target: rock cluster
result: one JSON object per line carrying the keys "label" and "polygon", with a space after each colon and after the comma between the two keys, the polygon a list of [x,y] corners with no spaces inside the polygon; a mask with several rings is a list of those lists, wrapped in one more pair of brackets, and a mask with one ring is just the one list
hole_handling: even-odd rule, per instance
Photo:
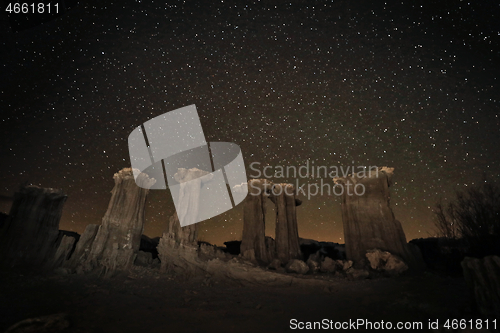
{"label": "rock cluster", "polygon": [[309,239],[299,238],[299,242],[302,254],[303,254],[304,258],[308,258],[312,255],[323,257],[328,257],[338,259],[346,259],[345,252],[345,245],[332,242],[320,241]]}
{"label": "rock cluster", "polygon": [[[265,179],[253,179],[248,181],[248,189],[249,194],[245,200],[244,207],[244,221],[242,241],[240,249],[241,255],[245,258],[258,263],[267,264],[271,263],[276,259],[280,260],[281,265],[286,265],[291,259],[300,259],[302,255],[300,250],[297,224],[296,207],[302,203],[296,198],[295,189],[292,184],[274,184]],[[265,236],[265,225],[266,203],[267,197],[275,204],[276,220],[276,240]]]}
{"label": "rock cluster", "polygon": [[[363,279],[379,272],[396,275],[421,264],[419,254],[408,245],[400,223],[395,219],[389,204],[389,187],[393,168],[378,168],[376,176],[357,175],[334,179],[339,184],[364,185],[364,194],[355,196],[343,195],[342,208],[346,243],[345,248],[338,244],[299,239],[296,207],[302,203],[296,197],[295,188],[290,184],[275,184],[263,179],[252,179],[247,184],[249,192],[244,204],[243,233],[241,244],[233,241],[234,253],[239,248],[240,257],[235,257],[210,244],[198,241],[197,217],[199,208],[198,195],[203,183],[211,180],[208,173],[198,169],[179,169],[174,178],[182,185],[176,213],[172,216],[161,238],[153,240],[143,236],[145,203],[149,189],[156,181],[143,174],[134,179],[133,169],[125,168],[114,175],[114,186],[109,204],[101,225],[89,224],[81,237],[58,229],[63,205],[67,197],[59,190],[22,187],[15,197],[11,213],[0,228],[0,261],[9,264],[25,263],[53,269],[60,267],[66,272],[88,273],[92,272],[109,277],[120,271],[128,270],[132,265],[150,267],[161,263],[160,272],[184,276],[210,276],[217,278],[240,279],[240,283],[278,284],[294,280],[280,273],[305,274],[331,274],[352,279]],[[486,268],[498,273],[498,257],[484,263],[465,261],[462,265],[473,285],[483,284],[475,289],[483,308],[496,308],[495,301],[485,302],[487,291],[494,287],[492,282],[482,283],[488,279],[481,275]],[[265,236],[266,199],[273,202],[276,215],[276,240]]]}
{"label": "rock cluster", "polygon": [[314,254],[309,256],[306,263],[309,268],[309,272],[314,273],[320,273],[333,274],[340,277],[343,276],[354,279],[360,279],[369,277],[371,272],[380,272],[386,275],[398,275],[406,271],[409,267],[399,257],[388,252],[377,249],[373,249],[366,253],[366,257],[369,263],[369,267],[355,268],[353,260],[334,259],[321,255],[320,250]]}
{"label": "rock cluster", "polygon": [[357,269],[353,267],[353,261],[349,260],[334,260],[326,256],[319,265],[319,271],[323,273],[333,274],[337,277],[346,277],[350,279],[365,279],[370,276],[370,272],[365,269]]}

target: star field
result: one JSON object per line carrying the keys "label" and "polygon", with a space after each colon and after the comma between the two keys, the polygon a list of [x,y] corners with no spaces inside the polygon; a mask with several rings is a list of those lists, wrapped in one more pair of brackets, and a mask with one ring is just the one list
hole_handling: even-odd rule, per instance
{"label": "star field", "polygon": [[[39,26],[18,32],[2,29],[0,57],[1,161],[0,194],[11,196],[21,182],[64,189],[68,196],[60,228],[82,232],[87,224],[99,223],[109,202],[113,174],[129,164],[127,137],[134,128],[157,115],[195,103],[208,141],[232,141],[241,147],[249,175],[251,162],[274,166],[314,164],[330,166],[365,165],[390,166],[396,168],[390,199],[396,218],[401,221],[408,239],[430,236],[432,229],[432,208],[440,198],[449,199],[457,189],[479,182],[485,173],[492,180],[499,179],[499,104],[500,42],[499,3],[492,2],[443,1],[438,4],[424,1],[336,1],[172,2],[168,4],[145,1],[101,2],[94,4],[82,1],[60,17]],[[334,196],[316,196],[297,207],[300,237],[343,242],[340,199]],[[242,237],[242,206],[200,224],[201,238],[216,244]],[[169,191],[151,191],[148,201],[145,234],[159,237],[174,209]],[[273,208],[268,204],[267,235],[274,235]],[[281,182],[294,179],[274,179]]]}

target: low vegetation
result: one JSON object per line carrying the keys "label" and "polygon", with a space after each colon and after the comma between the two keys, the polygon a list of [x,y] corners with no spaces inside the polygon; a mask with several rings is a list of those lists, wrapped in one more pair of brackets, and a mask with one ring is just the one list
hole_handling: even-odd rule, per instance
{"label": "low vegetation", "polygon": [[445,206],[441,201],[436,205],[435,212],[435,225],[438,230],[438,236],[453,239],[461,239],[465,245],[467,255],[480,258],[489,255],[500,255],[500,186],[494,182],[485,181],[479,185],[472,186],[465,190],[457,190],[455,199]]}

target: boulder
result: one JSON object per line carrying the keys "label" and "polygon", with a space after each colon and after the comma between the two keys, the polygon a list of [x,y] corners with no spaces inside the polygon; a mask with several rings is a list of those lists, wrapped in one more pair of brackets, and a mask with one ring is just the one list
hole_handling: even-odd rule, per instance
{"label": "boulder", "polygon": [[277,269],[281,268],[281,261],[279,259],[275,259],[268,265],[268,269],[275,270],[279,270]]}
{"label": "boulder", "polygon": [[323,257],[321,252],[320,251],[313,253],[308,256],[308,261],[310,258],[313,262],[314,261],[318,263],[321,263]]}
{"label": "boulder", "polygon": [[370,267],[375,270],[388,273],[392,275],[397,275],[402,273],[408,269],[408,267],[404,261],[401,258],[386,251],[382,251],[378,249],[372,249],[367,252],[366,256],[370,264]]}
{"label": "boulder", "polygon": [[313,260],[310,256],[306,262],[307,266],[308,264],[309,270],[310,272],[315,273],[319,271],[321,267],[319,263],[320,262]]}
{"label": "boulder", "polygon": [[336,270],[336,262],[332,259],[328,257],[325,257],[323,261],[321,263],[320,268],[321,272],[328,273],[334,273]]}
{"label": "boulder", "polygon": [[384,268],[384,271],[389,273],[392,274],[398,275],[408,270],[408,266],[406,264],[402,259],[397,256],[393,255],[391,255],[387,261]]}
{"label": "boulder", "polygon": [[342,262],[342,268],[345,272],[346,271],[352,267],[353,267],[353,261],[349,260],[340,261]]}
{"label": "boulder", "polygon": [[343,271],[344,267],[344,264],[346,260],[335,260],[335,263],[337,271]]}
{"label": "boulder", "polygon": [[309,271],[309,267],[308,266],[304,261],[296,259],[292,259],[286,264],[285,268],[286,272],[290,273],[305,274]]}
{"label": "boulder", "polygon": [[367,279],[370,275],[370,274],[367,270],[361,269],[349,268],[346,272],[348,279],[355,280],[360,280]]}
{"label": "boulder", "polygon": [[383,270],[387,261],[391,255],[391,253],[377,249],[372,249],[372,250],[367,251],[366,256],[370,264],[370,267],[375,270]]}

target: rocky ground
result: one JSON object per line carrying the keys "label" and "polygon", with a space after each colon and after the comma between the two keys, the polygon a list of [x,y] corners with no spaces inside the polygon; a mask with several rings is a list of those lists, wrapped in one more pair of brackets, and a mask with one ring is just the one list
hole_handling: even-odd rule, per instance
{"label": "rocky ground", "polygon": [[[417,276],[404,276],[353,281],[339,277],[304,275],[297,278],[326,280],[326,284],[297,287],[284,286],[278,287],[242,286],[234,282],[215,281],[204,276],[187,279],[163,275],[156,269],[134,266],[131,272],[107,279],[86,275],[33,275],[2,271],[0,275],[0,332],[24,319],[61,313],[65,313],[61,327],[70,326],[63,332],[274,332],[290,331],[290,321],[293,317],[299,321],[319,321],[325,318],[337,321],[364,319],[375,321],[422,321],[425,327],[430,319],[458,319],[474,317],[463,278],[458,277],[450,278],[427,273]],[[426,329],[418,331],[433,331]]]}

